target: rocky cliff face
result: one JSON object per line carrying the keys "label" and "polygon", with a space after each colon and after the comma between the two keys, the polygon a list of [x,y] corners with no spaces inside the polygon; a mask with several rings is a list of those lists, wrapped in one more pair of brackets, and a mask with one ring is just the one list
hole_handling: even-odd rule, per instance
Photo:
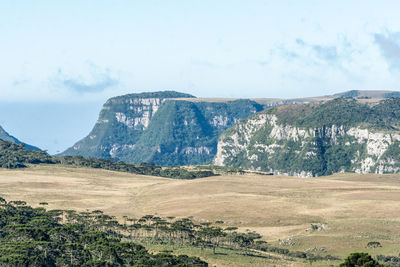
{"label": "rocky cliff face", "polygon": [[138,140],[143,133],[148,127],[153,116],[165,100],[169,98],[180,98],[178,97],[192,98],[193,96],[186,94],[179,93],[171,91],[135,94],[131,94],[112,98],[107,101],[100,112],[99,117],[94,127],[87,137],[79,141],[72,147],[63,152],[61,155],[81,155],[85,157],[104,158],[114,158],[119,151],[131,148]]}
{"label": "rocky cliff face", "polygon": [[61,155],[81,155],[86,157],[109,158],[135,163],[150,162],[160,165],[171,165],[198,164],[211,162],[215,155],[218,137],[221,132],[230,127],[239,120],[247,117],[259,111],[263,110],[263,106],[253,101],[247,100],[241,100],[222,102],[213,102],[191,101],[192,96],[175,92],[159,92],[153,93],[133,94],[110,99],[104,105],[97,122],[90,134]]}
{"label": "rocky cliff face", "polygon": [[331,174],[337,172],[378,173],[400,173],[400,99],[391,99],[371,104],[363,104],[354,100],[336,99],[322,104],[304,104],[289,106],[284,106],[268,109],[240,122],[222,134],[218,142],[217,153],[213,163],[220,166],[230,166],[269,171],[280,174],[308,177]]}
{"label": "rocky cliff face", "polygon": [[13,136],[12,136],[9,134],[0,126],[0,139],[6,141],[12,142],[18,144],[23,144],[24,147],[29,150],[40,150],[40,149],[34,146],[27,144],[23,143]]}

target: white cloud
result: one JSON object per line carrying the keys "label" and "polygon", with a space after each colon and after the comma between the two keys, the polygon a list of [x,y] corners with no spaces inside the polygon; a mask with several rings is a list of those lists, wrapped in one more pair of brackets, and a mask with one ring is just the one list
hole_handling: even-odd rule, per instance
{"label": "white cloud", "polygon": [[374,34],[374,40],[375,42],[378,46],[382,55],[391,69],[394,70],[400,70],[400,32],[387,32],[386,34],[382,34],[378,33]]}

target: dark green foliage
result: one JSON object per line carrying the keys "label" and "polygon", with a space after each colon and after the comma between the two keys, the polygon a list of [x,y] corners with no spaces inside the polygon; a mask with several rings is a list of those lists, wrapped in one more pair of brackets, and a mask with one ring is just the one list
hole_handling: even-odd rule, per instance
{"label": "dark green foliage", "polygon": [[207,177],[216,175],[213,171],[205,170],[188,170],[184,168],[176,167],[172,167],[162,168],[151,163],[133,164],[129,164],[122,162],[116,162],[109,160],[103,159],[85,158],[81,156],[65,156],[61,157],[53,156],[49,156],[45,151],[33,151],[25,149],[22,144],[16,144],[9,142],[0,140],[0,167],[7,168],[21,168],[26,167],[26,164],[38,164],[42,163],[53,164],[61,164],[82,167],[99,168],[109,170],[127,172],[137,174],[156,176],[179,179],[191,179]]}
{"label": "dark green foliage", "polygon": [[17,168],[26,167],[25,164],[52,163],[52,157],[47,154],[47,153],[43,151],[31,150],[26,149],[23,144],[16,144],[11,142],[0,140],[0,167],[5,168]]}
{"label": "dark green foliage", "polygon": [[[41,208],[34,208],[23,205],[17,205],[0,201],[0,266],[7,266],[200,266],[208,266],[206,262],[194,257],[189,257],[184,255],[176,256],[167,253],[151,254],[142,246],[131,242],[121,241],[121,234],[116,232],[116,227],[123,227],[109,217],[104,220],[104,216],[87,213],[78,214],[72,211],[46,211]],[[58,223],[65,217],[65,224]]]}
{"label": "dark green foliage", "polygon": [[345,259],[344,263],[340,264],[340,267],[379,267],[384,265],[380,264],[375,260],[367,253],[352,253]]}
{"label": "dark green foliage", "polygon": [[108,170],[128,172],[130,173],[170,178],[181,179],[191,179],[208,177],[213,176],[217,176],[211,171],[203,171],[197,170],[190,171],[184,168],[178,167],[168,167],[164,168],[155,165],[151,163],[131,164],[122,162],[115,162],[110,160],[102,159],[85,158],[81,156],[66,156],[62,157],[53,157],[54,161],[61,164],[83,167],[99,168]]}

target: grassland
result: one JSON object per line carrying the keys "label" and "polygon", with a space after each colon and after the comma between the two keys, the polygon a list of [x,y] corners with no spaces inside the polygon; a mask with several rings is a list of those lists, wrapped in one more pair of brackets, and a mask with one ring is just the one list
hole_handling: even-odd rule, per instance
{"label": "grassland", "polygon": [[[10,170],[0,169],[0,195],[9,200],[24,200],[30,205],[35,206],[44,201],[49,203],[48,208],[87,210],[100,209],[111,215],[137,217],[147,214],[156,214],[164,217],[169,216],[184,217],[193,216],[193,220],[201,222],[223,220],[226,226],[236,226],[244,231],[248,229],[256,231],[264,236],[264,240],[275,246],[280,246],[279,240],[291,239],[291,246],[284,246],[289,249],[304,251],[311,249],[318,251],[323,255],[329,254],[343,258],[352,251],[363,251],[373,254],[398,255],[400,251],[400,175],[371,175],[341,174],[320,178],[306,179],[278,176],[246,175],[236,175],[214,177],[192,180],[177,180],[92,169],[37,165],[23,170]],[[216,266],[266,266],[271,265],[296,266],[309,265],[301,260],[293,261],[282,256],[267,253],[258,257],[248,257],[232,251],[221,251],[216,256],[211,252],[193,248],[181,248],[178,252],[200,256]],[[369,241],[377,241],[383,244],[381,248],[366,248]],[[318,223],[323,224],[328,229],[322,230],[309,230],[310,226]],[[312,266],[325,266],[338,263],[317,262]],[[165,249],[157,247],[149,247],[154,250]]]}

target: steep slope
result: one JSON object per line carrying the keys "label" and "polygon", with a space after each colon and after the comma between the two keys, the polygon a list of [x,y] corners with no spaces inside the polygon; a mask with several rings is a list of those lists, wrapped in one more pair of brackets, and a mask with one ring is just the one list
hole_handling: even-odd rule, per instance
{"label": "steep slope", "polygon": [[[216,152],[217,141],[219,134],[239,120],[247,117],[259,111],[263,110],[263,106],[253,101],[247,100],[242,100],[222,102],[208,102],[188,101],[195,97],[189,95],[170,91],[163,92],[134,94],[112,98],[106,102],[93,129],[89,135],[61,154],[62,155],[81,155],[86,157],[111,158],[132,163],[150,162],[160,165],[172,165],[195,164],[211,162]],[[186,100],[178,100],[182,97]]]}
{"label": "steep slope", "polygon": [[0,125],[0,140],[9,141],[14,143],[19,144],[21,143],[26,149],[33,150],[40,150],[40,149],[34,146],[27,144],[24,143],[20,141],[16,138],[7,133]]}
{"label": "steep slope", "polygon": [[147,129],[152,118],[165,99],[170,98],[177,98],[182,97],[189,98],[194,96],[172,91],[166,91],[162,92],[155,92],[149,93],[131,94],[115,97],[110,99],[104,104],[99,116],[98,120],[94,127],[87,137],[79,141],[72,147],[60,154],[63,155],[81,155],[86,157],[105,158],[109,158],[114,157],[117,150],[121,148],[125,148],[134,145],[145,130]]}
{"label": "steep slope", "polygon": [[219,103],[207,102],[195,102],[175,100],[170,100],[165,102],[154,116],[148,128],[143,134],[132,149],[126,149],[116,154],[116,158],[124,161],[137,162],[152,162],[159,165],[176,165],[199,164],[211,162],[216,153],[217,141],[221,132],[234,124],[240,119],[245,118],[263,109],[261,105],[249,100],[239,100]]}
{"label": "steep slope", "polygon": [[248,168],[304,177],[311,177],[345,171],[363,173],[385,173],[400,172],[400,98],[395,98],[386,100],[376,103],[364,104],[352,99],[339,98],[321,104],[317,103],[274,107],[259,113],[237,124],[223,133],[219,139],[217,155],[214,160],[215,165]]}

